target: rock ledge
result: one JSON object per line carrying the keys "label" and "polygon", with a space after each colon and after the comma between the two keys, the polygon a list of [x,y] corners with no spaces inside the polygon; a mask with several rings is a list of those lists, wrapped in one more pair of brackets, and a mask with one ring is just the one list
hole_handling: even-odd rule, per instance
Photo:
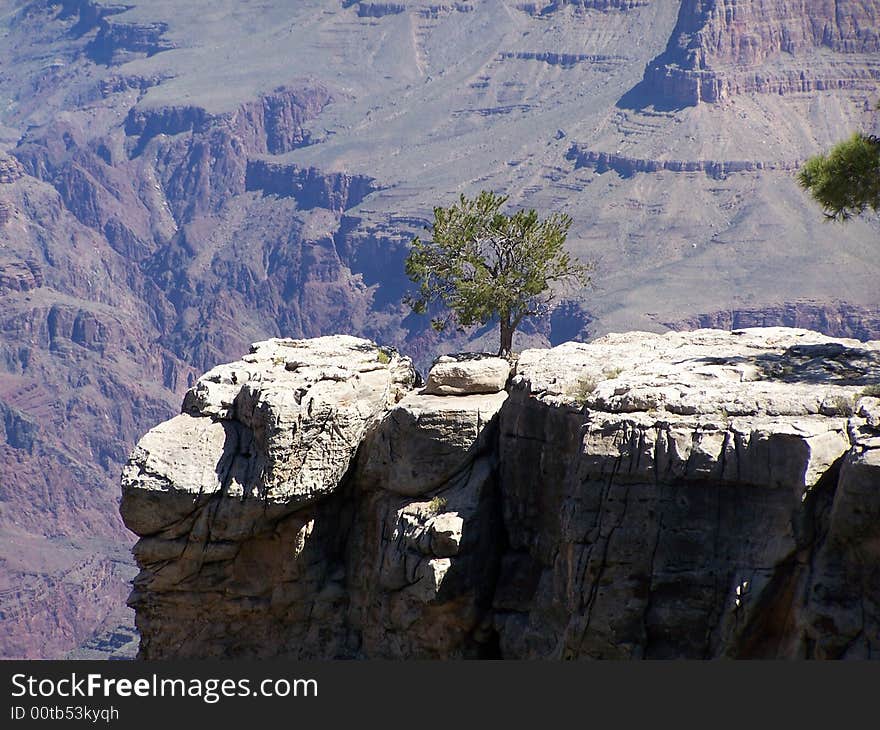
{"label": "rock ledge", "polygon": [[443,357],[420,392],[411,363],[392,350],[350,336],[258,342],[242,360],[207,372],[185,397],[182,414],[150,431],[137,446],[123,475],[122,515],[140,538],[134,552],[141,568],[129,602],[136,609],[142,657],[631,658],[785,657],[790,658],[868,658],[880,652],[880,343],[832,339],[806,330],[768,329],[655,334],[629,333],[522,353],[510,379],[507,360]]}

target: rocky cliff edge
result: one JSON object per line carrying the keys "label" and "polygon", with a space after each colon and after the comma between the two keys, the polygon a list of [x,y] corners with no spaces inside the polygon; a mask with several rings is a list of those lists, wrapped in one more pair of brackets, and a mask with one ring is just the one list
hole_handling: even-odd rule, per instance
{"label": "rocky cliff edge", "polygon": [[664,334],[630,333],[522,353],[515,365],[485,355],[440,358],[423,388],[408,358],[366,340],[343,336],[259,342],[240,361],[214,368],[187,393],[181,414],[144,435],[123,473],[121,512],[127,526],[140,537],[133,551],[140,567],[129,602],[136,611],[141,657],[446,658],[709,658],[713,657],[866,658],[880,655],[880,356],[880,342],[833,339],[803,329],[768,328]]}

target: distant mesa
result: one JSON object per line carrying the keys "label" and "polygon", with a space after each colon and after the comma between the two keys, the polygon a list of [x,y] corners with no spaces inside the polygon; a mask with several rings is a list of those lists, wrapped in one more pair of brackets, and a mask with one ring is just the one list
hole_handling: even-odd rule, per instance
{"label": "distant mesa", "polygon": [[143,24],[114,22],[101,19],[99,32],[94,39],[87,47],[87,54],[96,63],[107,65],[119,65],[138,57],[148,57],[173,48],[175,44],[163,37],[168,29],[167,23],[159,22]]}
{"label": "distant mesa", "polygon": [[873,308],[861,307],[842,302],[823,303],[819,302],[800,301],[783,303],[778,305],[752,308],[744,307],[720,310],[677,320],[665,320],[661,323],[673,330],[684,331],[704,328],[735,329],[774,326],[796,327],[820,331],[834,337],[848,337],[864,341],[880,339],[880,307]]}
{"label": "distant mesa", "polygon": [[326,173],[315,168],[301,168],[294,164],[285,164],[260,159],[248,160],[244,190],[295,198],[301,209],[306,210],[318,207],[334,211],[341,212],[357,205],[368,195],[380,189],[375,183],[374,179],[368,176],[343,173]]}
{"label": "distant mesa", "polygon": [[241,104],[235,111],[215,116],[200,106],[176,105],[143,108],[135,106],[130,109],[125,121],[125,131],[128,136],[138,138],[130,156],[135,157],[143,151],[149,141],[160,134],[171,136],[185,132],[207,134],[214,128],[231,136],[236,136],[245,142],[246,151],[253,153],[283,154],[307,143],[308,136],[304,129],[304,123],[318,115],[333,99],[330,90],[322,84],[305,81],[301,83],[279,88],[252,101]]}

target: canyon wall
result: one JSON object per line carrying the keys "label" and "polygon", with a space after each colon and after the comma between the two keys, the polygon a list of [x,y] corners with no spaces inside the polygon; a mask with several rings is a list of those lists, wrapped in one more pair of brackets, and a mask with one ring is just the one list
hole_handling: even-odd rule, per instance
{"label": "canyon wall", "polygon": [[[754,92],[782,94],[817,90],[873,88],[880,75],[877,53],[880,49],[880,3],[861,0],[684,0],[681,4],[678,21],[665,52],[646,68],[645,82],[657,97],[668,104],[695,104],[701,102],[717,102],[735,95]],[[797,58],[812,58],[807,66]]]}
{"label": "canyon wall", "polygon": [[880,649],[880,397],[880,343],[833,339],[804,329],[767,328],[658,335],[635,332],[522,353],[516,362],[475,355],[440,358],[423,388],[409,360],[369,341],[343,336],[259,342],[240,361],[212,369],[186,394],[182,414],[150,431],[138,444],[123,474],[121,514],[139,539],[133,551],[140,568],[129,602],[136,612],[141,657],[450,658],[876,658]]}

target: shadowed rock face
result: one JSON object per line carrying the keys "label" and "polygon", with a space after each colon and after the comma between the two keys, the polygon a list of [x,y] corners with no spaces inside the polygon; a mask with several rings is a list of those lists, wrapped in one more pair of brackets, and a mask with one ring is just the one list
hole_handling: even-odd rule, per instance
{"label": "shadowed rock face", "polygon": [[[408,361],[367,341],[342,337],[258,343],[243,360],[208,372],[186,396],[183,414],[149,432],[135,450],[123,476],[122,516],[140,538],[133,551],[141,569],[128,602],[135,608],[143,658],[197,657],[570,658],[870,658],[879,655],[880,398],[870,395],[880,382],[880,343],[836,340],[806,330],[769,328],[720,332],[609,335],[595,342],[522,352],[508,391],[442,396],[411,390],[415,378]],[[445,378],[442,361],[430,377],[441,386]]]}

